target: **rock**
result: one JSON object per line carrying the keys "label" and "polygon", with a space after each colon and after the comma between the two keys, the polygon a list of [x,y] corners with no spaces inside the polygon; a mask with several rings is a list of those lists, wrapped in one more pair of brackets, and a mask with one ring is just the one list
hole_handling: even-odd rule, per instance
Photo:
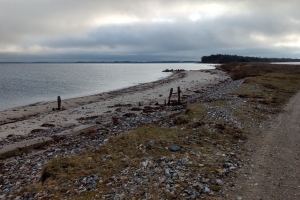
{"label": "rock", "polygon": [[167,167],[167,169],[165,169],[165,175],[170,176],[170,171]]}
{"label": "rock", "polygon": [[205,186],[204,191],[205,193],[209,194],[211,191],[209,187]]}
{"label": "rock", "polygon": [[184,190],[184,194],[185,193],[189,195],[190,195],[194,194],[192,192],[188,190]]}
{"label": "rock", "polygon": [[178,172],[178,176],[180,177],[184,177],[184,173],[180,172]]}
{"label": "rock", "polygon": [[208,183],[209,181],[209,179],[207,178],[205,179],[204,177],[202,180],[202,183]]}
{"label": "rock", "polygon": [[222,184],[223,186],[223,181],[220,179],[216,179],[216,183],[221,186]]}
{"label": "rock", "polygon": [[185,158],[181,160],[181,164],[184,165],[189,165],[193,164],[193,162],[188,160],[189,159]]}
{"label": "rock", "polygon": [[161,72],[173,72],[173,69],[168,70],[170,69],[166,69]]}
{"label": "rock", "polygon": [[216,169],[216,172],[221,174],[225,173],[224,170],[220,169]]}
{"label": "rock", "polygon": [[172,146],[171,145],[170,150],[174,152],[181,150],[181,147],[179,146]]}
{"label": "rock", "polygon": [[231,168],[229,167],[233,166],[230,162],[226,162],[221,166],[224,168]]}
{"label": "rock", "polygon": [[154,144],[154,140],[153,142],[152,140],[148,142],[148,144],[149,146],[153,146]]}
{"label": "rock", "polygon": [[236,156],[237,155],[233,152],[232,152],[228,155],[232,157]]}
{"label": "rock", "polygon": [[159,177],[159,182],[162,183],[163,183],[167,180],[166,179],[165,177],[161,177],[160,179]]}

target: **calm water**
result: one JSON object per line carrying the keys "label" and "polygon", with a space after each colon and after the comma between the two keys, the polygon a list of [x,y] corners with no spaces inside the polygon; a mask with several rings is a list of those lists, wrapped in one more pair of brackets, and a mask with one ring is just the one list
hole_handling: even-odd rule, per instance
{"label": "calm water", "polygon": [[173,64],[75,64],[0,64],[0,110],[26,105],[39,102],[54,101],[60,95],[62,99],[72,98],[76,97],[89,95],[114,90],[131,86],[142,83],[154,81],[170,75],[170,73],[163,73],[162,70],[167,69],[184,69],[189,70],[210,69],[215,68],[210,64],[175,63]]}
{"label": "calm water", "polygon": [[271,64],[281,64],[294,65],[300,65],[300,62],[276,62]]}

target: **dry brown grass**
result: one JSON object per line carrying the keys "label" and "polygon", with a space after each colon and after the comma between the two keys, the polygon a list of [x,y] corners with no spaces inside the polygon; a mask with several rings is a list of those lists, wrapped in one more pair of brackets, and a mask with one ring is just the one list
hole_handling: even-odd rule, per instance
{"label": "dry brown grass", "polygon": [[[187,167],[192,171],[192,175],[197,174],[201,174],[205,177],[214,177],[215,170],[223,164],[224,160],[217,158],[213,156],[216,152],[229,153],[229,149],[240,139],[245,139],[245,134],[243,131],[225,124],[220,125],[213,122],[206,122],[201,120],[206,112],[202,104],[188,105],[186,113],[180,116],[185,120],[186,126],[182,125],[179,127],[167,128],[163,128],[153,125],[144,126],[119,136],[112,138],[104,145],[96,149],[84,152],[74,157],[53,159],[44,168],[41,179],[43,183],[29,186],[22,190],[19,194],[23,194],[34,188],[40,192],[45,191],[54,195],[52,199],[62,199],[68,190],[68,197],[75,199],[87,199],[94,198],[101,190],[101,194],[106,194],[113,187],[118,187],[117,185],[107,186],[105,185],[111,181],[113,176],[119,173],[125,168],[130,167],[139,168],[144,160],[150,157],[154,159],[164,157],[172,157],[175,159],[180,159],[192,152],[199,152],[202,157],[190,156],[188,160],[194,163]],[[74,183],[76,179],[92,175],[93,174],[100,174],[101,183],[98,183],[96,191],[86,191],[77,195],[74,191],[76,187]],[[158,194],[159,188],[152,190],[153,185],[148,185],[147,191],[154,197],[163,195],[170,198],[175,196],[163,192]],[[178,152],[172,152],[167,148],[173,145],[182,146],[182,150]],[[220,188],[211,184],[213,191],[218,191]],[[206,167],[199,167],[197,163],[203,163]],[[143,195],[137,193],[135,197],[138,199]],[[178,183],[184,188],[187,183]],[[149,145],[150,140],[154,145]],[[221,145],[223,150],[218,149]],[[104,160],[103,158],[109,158]]]}
{"label": "dry brown grass", "polygon": [[229,73],[234,80],[244,78],[244,83],[242,86],[242,88],[235,92],[238,96],[248,98],[251,102],[263,104],[268,105],[275,107],[279,107],[285,103],[293,95],[300,90],[300,65],[283,65],[260,63],[231,63],[229,64],[221,65],[219,68]]}
{"label": "dry brown grass", "polygon": [[218,67],[218,69],[224,70],[230,74],[232,79],[235,80],[242,79],[247,77],[251,77],[260,76],[271,73],[275,73],[294,74],[300,74],[300,66],[296,65],[284,65],[278,64],[258,63],[227,63],[229,64],[224,64]]}
{"label": "dry brown grass", "polygon": [[300,65],[283,65],[260,63],[231,63],[229,64],[221,65],[219,68],[229,73],[234,80],[243,78],[244,82],[239,90],[235,91],[234,94],[246,99],[247,103],[245,106],[239,109],[235,110],[233,114],[242,121],[246,122],[257,123],[264,121],[269,114],[275,114],[279,112],[284,104],[294,95],[300,90]]}

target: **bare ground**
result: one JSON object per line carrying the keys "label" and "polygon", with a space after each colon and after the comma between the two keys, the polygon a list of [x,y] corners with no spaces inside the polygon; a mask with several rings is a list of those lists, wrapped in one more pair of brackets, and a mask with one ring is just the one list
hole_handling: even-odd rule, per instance
{"label": "bare ground", "polygon": [[283,199],[294,200],[300,199],[300,175],[299,173],[300,167],[300,93],[299,91],[289,102],[284,108],[283,112],[276,116],[271,118],[269,122],[265,123],[260,130],[250,136],[245,146],[246,156],[244,159],[245,164],[240,171],[238,176],[233,185],[228,186],[229,194],[225,199],[253,200],[260,199],[285,200]]}

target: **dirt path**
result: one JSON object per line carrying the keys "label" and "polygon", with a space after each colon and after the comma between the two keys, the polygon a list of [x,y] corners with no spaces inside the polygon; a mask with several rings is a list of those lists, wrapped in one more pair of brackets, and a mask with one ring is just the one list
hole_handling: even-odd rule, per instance
{"label": "dirt path", "polygon": [[300,92],[293,97],[285,107],[283,112],[276,117],[268,130],[259,132],[250,137],[246,145],[249,157],[246,160],[246,164],[241,171],[235,185],[231,190],[234,190],[228,199],[256,200],[261,199],[284,200],[295,200],[300,199],[300,118]]}

